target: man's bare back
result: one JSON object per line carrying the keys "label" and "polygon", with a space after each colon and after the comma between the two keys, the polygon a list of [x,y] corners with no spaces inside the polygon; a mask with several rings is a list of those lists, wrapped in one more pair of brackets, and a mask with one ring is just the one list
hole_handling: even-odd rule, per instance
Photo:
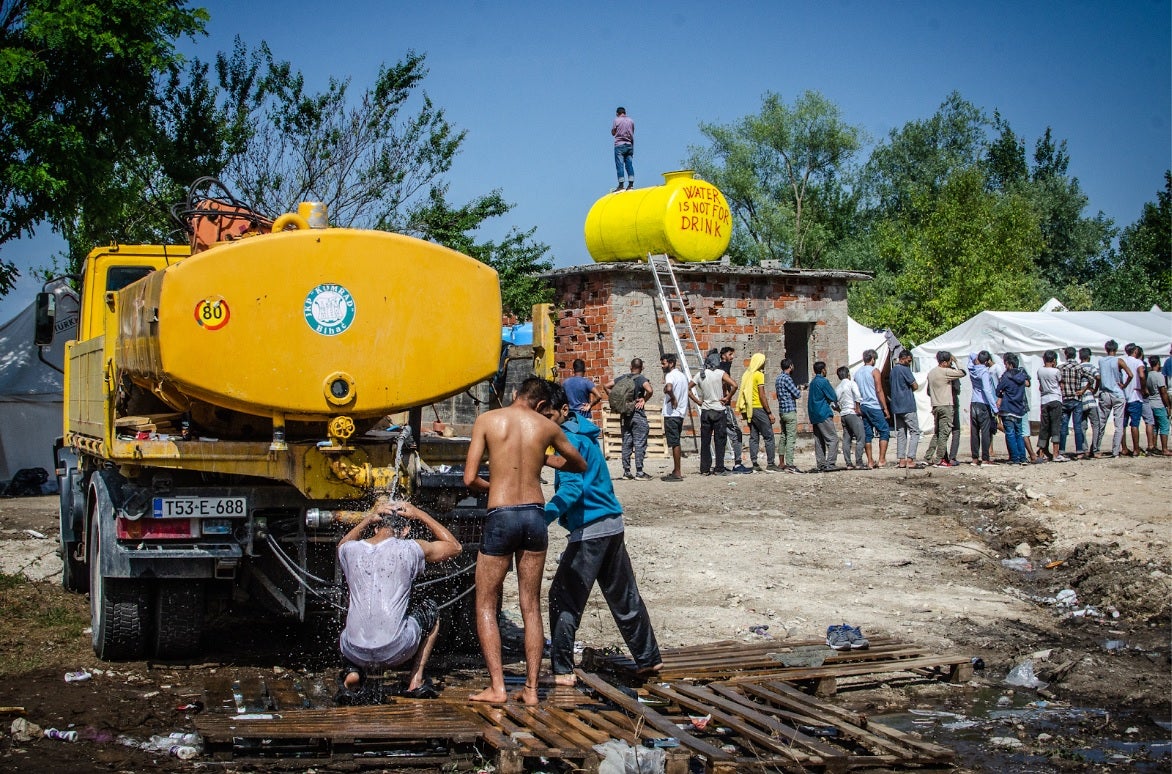
{"label": "man's bare back", "polygon": [[[490,509],[504,506],[545,502],[541,487],[541,469],[546,464],[547,450],[551,446],[562,454],[570,471],[575,460],[584,468],[585,464],[557,424],[539,413],[520,399],[508,407],[488,412],[478,417],[474,424],[465,467],[465,484],[471,489],[489,492],[488,505]],[[489,454],[491,485],[478,475],[479,463],[487,449]]]}

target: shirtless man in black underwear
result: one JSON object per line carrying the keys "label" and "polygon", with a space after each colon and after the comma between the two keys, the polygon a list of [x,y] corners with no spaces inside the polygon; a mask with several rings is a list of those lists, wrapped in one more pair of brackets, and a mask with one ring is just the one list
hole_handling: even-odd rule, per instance
{"label": "shirtless man in black underwear", "polygon": [[[490,678],[490,687],[469,697],[473,701],[500,703],[509,698],[505,688],[497,610],[497,603],[512,556],[516,558],[520,606],[523,620],[527,678],[518,698],[527,704],[538,704],[537,689],[544,643],[544,634],[540,601],[540,587],[548,542],[540,475],[551,445],[561,456],[553,464],[571,473],[585,472],[586,463],[557,424],[541,414],[550,397],[550,384],[537,376],[524,380],[510,406],[481,414],[474,423],[464,471],[464,483],[472,492],[488,492],[488,512],[475,572],[477,631]],[[480,462],[487,449],[490,465],[490,482],[479,476]]]}

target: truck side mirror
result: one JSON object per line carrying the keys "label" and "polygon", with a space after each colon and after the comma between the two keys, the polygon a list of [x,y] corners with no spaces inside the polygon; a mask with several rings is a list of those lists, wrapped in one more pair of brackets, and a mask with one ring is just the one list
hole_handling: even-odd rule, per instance
{"label": "truck side mirror", "polygon": [[56,297],[53,293],[41,292],[36,295],[35,302],[35,316],[34,343],[39,346],[47,346],[52,344],[54,336],[54,325],[56,312],[55,305]]}

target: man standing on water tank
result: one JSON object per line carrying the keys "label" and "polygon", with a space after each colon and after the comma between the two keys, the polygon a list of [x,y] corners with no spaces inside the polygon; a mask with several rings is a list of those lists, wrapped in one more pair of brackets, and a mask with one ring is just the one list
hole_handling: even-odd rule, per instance
{"label": "man standing on water tank", "polygon": [[[614,139],[614,156],[618,183],[614,191],[630,190],[634,188],[633,150],[634,138],[634,121],[626,115],[625,108],[620,106],[616,110],[616,116],[613,122],[611,132]],[[624,171],[626,183],[624,187]]]}

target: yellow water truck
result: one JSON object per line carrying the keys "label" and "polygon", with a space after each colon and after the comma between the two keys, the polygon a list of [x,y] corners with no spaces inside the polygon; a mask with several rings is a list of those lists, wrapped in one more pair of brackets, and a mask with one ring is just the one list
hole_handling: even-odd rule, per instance
{"label": "yellow water truck", "polygon": [[723,256],[732,234],[732,217],[726,198],[714,185],[699,179],[689,169],[664,173],[665,183],[660,186],[613,192],[596,201],[588,213],[585,224],[585,240],[589,253],[596,262],[644,260],[650,255],[666,254],[681,262],[703,262],[717,260]]}
{"label": "yellow water truck", "polygon": [[[481,262],[430,242],[380,231],[327,227],[317,208],[271,221],[231,203],[200,201],[189,207],[190,245],[107,246],[90,252],[80,278],[80,318],[76,340],[66,344],[64,429],[58,452],[64,586],[90,592],[94,651],[103,659],[186,657],[198,652],[206,613],[247,601],[302,620],[317,612],[335,614],[345,591],[336,564],[336,526],[307,521],[306,514],[354,509],[376,489],[408,493],[461,534],[455,523],[484,505],[464,490],[459,469],[445,472],[444,466],[462,466],[467,443],[399,429],[367,433],[385,416],[426,405],[463,391],[497,372],[501,305],[497,273]],[[38,321],[52,324],[50,294],[41,294]]]}

